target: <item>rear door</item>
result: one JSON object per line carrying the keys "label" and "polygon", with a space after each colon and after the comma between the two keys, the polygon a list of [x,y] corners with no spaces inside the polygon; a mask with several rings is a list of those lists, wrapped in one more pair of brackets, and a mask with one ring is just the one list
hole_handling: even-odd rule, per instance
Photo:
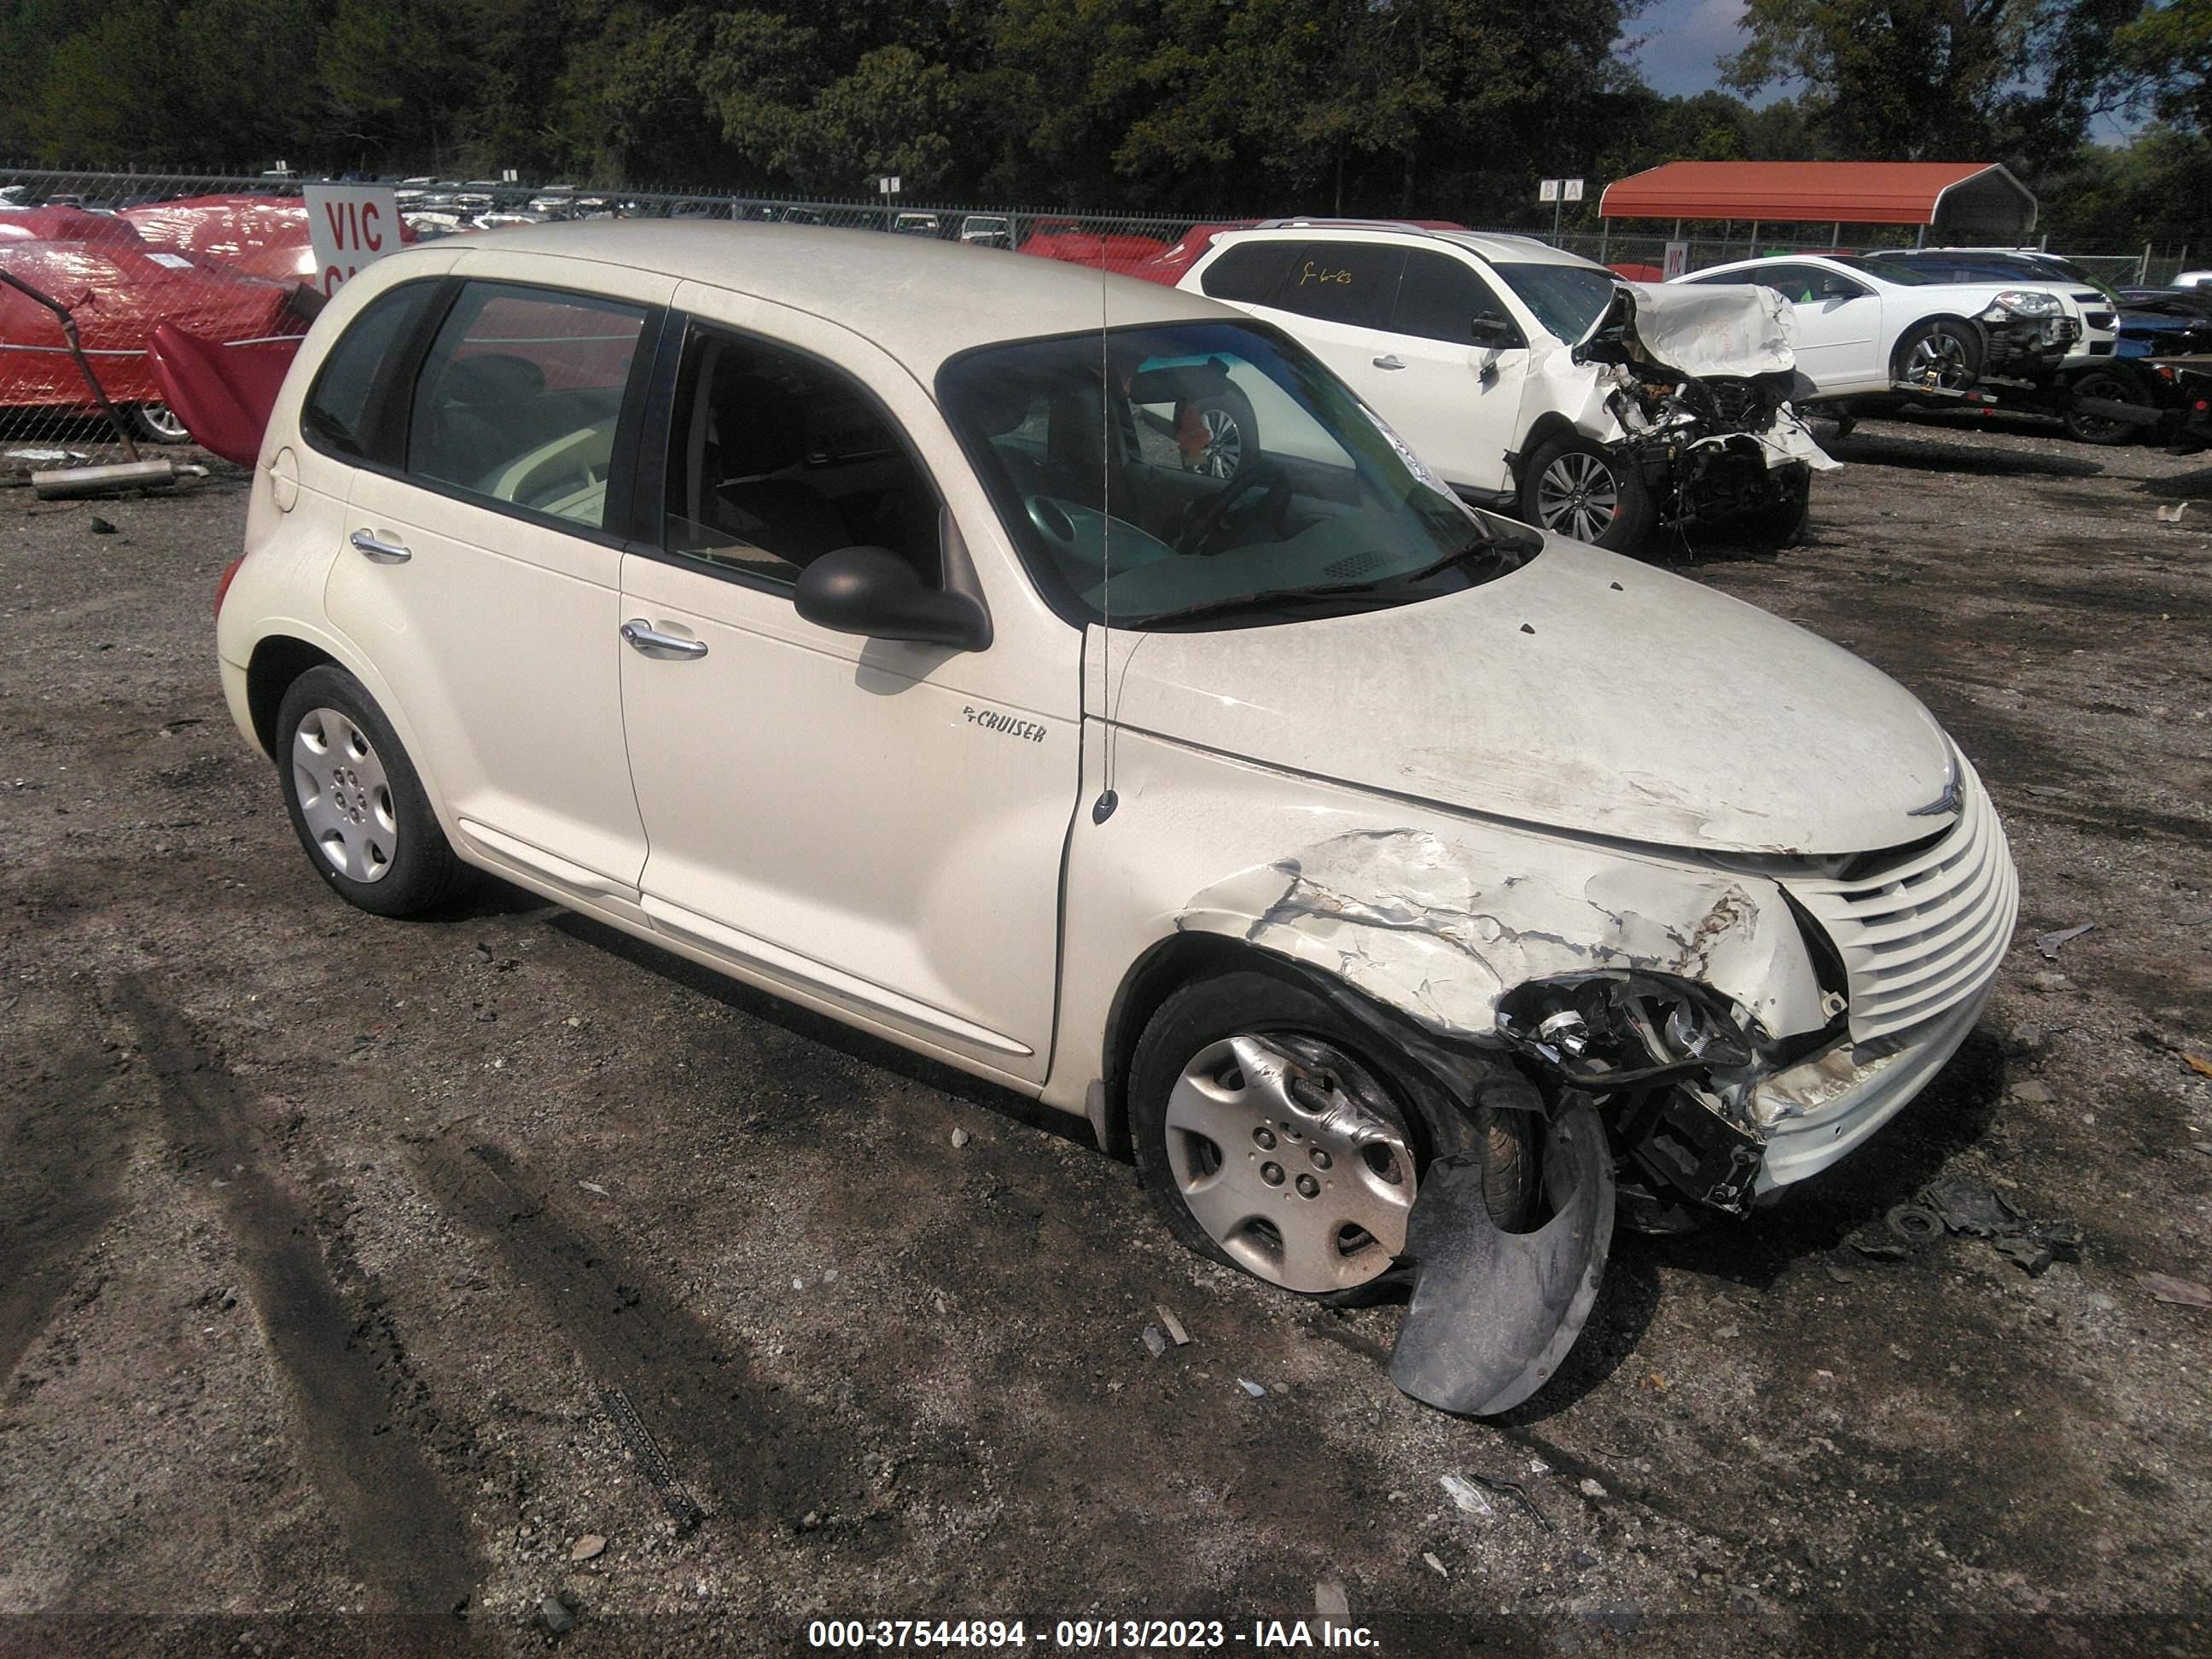
{"label": "rear door", "polygon": [[502,276],[462,279],[447,286],[441,313],[431,317],[388,448],[356,474],[346,515],[350,534],[325,584],[327,611],[380,667],[404,709],[428,771],[465,836],[489,857],[585,898],[634,899],[645,856],[644,832],[629,778],[617,683],[620,562],[646,376],[664,312],[648,297],[614,297]]}

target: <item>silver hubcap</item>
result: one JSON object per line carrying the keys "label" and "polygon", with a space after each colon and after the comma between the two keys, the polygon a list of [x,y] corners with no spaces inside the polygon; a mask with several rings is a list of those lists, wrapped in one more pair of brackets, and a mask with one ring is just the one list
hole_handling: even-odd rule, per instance
{"label": "silver hubcap", "polygon": [[1938,386],[1951,387],[1963,384],[1966,375],[1965,351],[1961,342],[1947,334],[1936,334],[1917,342],[1910,354],[1908,380],[1925,382],[1930,380]]}
{"label": "silver hubcap", "polygon": [[1613,523],[1620,510],[1619,489],[1610,468],[1599,457],[1571,451],[1556,457],[1539,478],[1538,510],[1543,527],[1583,542],[1595,542]]}
{"label": "silver hubcap", "polygon": [[304,819],[317,846],[337,872],[363,883],[380,880],[390,871],[398,840],[396,811],[385,769],[365,733],[345,714],[328,708],[311,710],[296,727],[292,750],[293,783]]}
{"label": "silver hubcap", "polygon": [[1347,1091],[1364,1084],[1362,1073],[1328,1045],[1309,1039],[1241,1035],[1210,1044],[1190,1061],[1174,1086],[1166,1111],[1166,1152],[1174,1179],[1190,1214],[1224,1251],[1255,1274],[1296,1291],[1316,1293],[1349,1288],[1380,1274],[1402,1249],[1415,1188],[1414,1160],[1403,1134],[1377,1111]]}
{"label": "silver hubcap", "polygon": [[1206,442],[1190,465],[1190,470],[1224,478],[1233,477],[1240,468],[1242,460],[1242,433],[1233,416],[1218,408],[1201,410],[1200,417],[1206,432]]}
{"label": "silver hubcap", "polygon": [[165,404],[150,404],[141,406],[141,411],[149,427],[162,437],[180,440],[187,435],[186,428],[179,417]]}

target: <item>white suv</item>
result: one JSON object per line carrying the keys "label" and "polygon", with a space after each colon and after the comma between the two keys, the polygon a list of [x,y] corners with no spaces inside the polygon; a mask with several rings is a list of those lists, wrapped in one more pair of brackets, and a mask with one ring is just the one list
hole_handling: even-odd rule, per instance
{"label": "white suv", "polygon": [[[1177,283],[1274,324],[1299,338],[1390,423],[1429,466],[1468,498],[1502,507],[1550,531],[1609,547],[1636,548],[1664,527],[1729,520],[1741,536],[1779,544],[1793,537],[1803,518],[1810,469],[1831,465],[1790,407],[1798,383],[1778,308],[1747,301],[1733,317],[1713,307],[1677,337],[1698,356],[1692,362],[1653,349],[1675,294],[1628,286],[1605,267],[1525,237],[1316,221],[1221,235]],[[1234,402],[1207,417],[1215,428],[1234,427],[1245,411]],[[1690,343],[1698,334],[1732,340],[1729,352]]]}
{"label": "white suv", "polygon": [[[1658,1221],[1694,1206],[1733,1212],[1842,1158],[1928,1083],[1972,1026],[2012,932],[2016,889],[2002,830],[1974,772],[1911,695],[1843,650],[1681,578],[1485,515],[1427,483],[1391,434],[1295,342],[1208,301],[1052,261],[981,259],[956,244],[822,229],[636,221],[505,230],[398,252],[346,283],[314,324],[274,405],[253,474],[244,552],[217,596],[216,648],[234,718],[264,752],[317,881],[384,915],[434,908],[481,868],[684,956],[1080,1117],[1135,1164],[1169,1227],[1194,1249],[1300,1294],[1345,1294],[1416,1276],[1395,1374],[1409,1392],[1461,1411],[1502,1411],[1551,1376],[1595,1296],[1620,1194]],[[1233,375],[1264,380],[1288,413],[1232,477],[1192,467],[1191,408]]]}

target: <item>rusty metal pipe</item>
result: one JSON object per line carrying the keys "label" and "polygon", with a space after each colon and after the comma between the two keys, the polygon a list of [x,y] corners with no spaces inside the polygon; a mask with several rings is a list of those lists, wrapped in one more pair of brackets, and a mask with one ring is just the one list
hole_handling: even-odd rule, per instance
{"label": "rusty metal pipe", "polygon": [[0,282],[49,310],[58,319],[70,353],[98,404],[112,425],[125,452],[132,464],[140,461],[137,447],[120,415],[110,401],[83,352],[75,321],[68,308],[6,270],[0,267]]}

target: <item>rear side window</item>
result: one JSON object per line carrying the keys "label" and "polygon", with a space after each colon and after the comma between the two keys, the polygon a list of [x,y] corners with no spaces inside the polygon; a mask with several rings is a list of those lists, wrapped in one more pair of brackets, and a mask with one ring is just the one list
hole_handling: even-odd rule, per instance
{"label": "rear side window", "polygon": [[301,422],[310,441],[319,449],[354,459],[368,456],[371,446],[368,425],[376,405],[374,397],[438,289],[436,282],[415,282],[398,286],[369,302],[329,353],[302,407]]}
{"label": "rear side window", "polygon": [[1392,331],[1462,345],[1472,345],[1471,322],[1479,313],[1489,312],[1504,319],[1509,315],[1493,291],[1472,268],[1448,255],[1425,250],[1411,250],[1408,254],[1397,298]]}
{"label": "rear side window", "polygon": [[1248,243],[1232,247],[1206,268],[1200,279],[1200,288],[1210,297],[1259,305],[1270,305],[1299,245],[1281,241]]}
{"label": "rear side window", "polygon": [[596,530],[605,528],[607,487],[623,398],[647,315],[645,308],[610,300],[502,283],[465,283],[427,354],[416,383],[408,436],[407,472],[495,502],[513,505]]}
{"label": "rear side window", "polygon": [[1382,331],[1389,327],[1406,251],[1401,246],[1374,242],[1293,244],[1293,254],[1274,305],[1316,319]]}

